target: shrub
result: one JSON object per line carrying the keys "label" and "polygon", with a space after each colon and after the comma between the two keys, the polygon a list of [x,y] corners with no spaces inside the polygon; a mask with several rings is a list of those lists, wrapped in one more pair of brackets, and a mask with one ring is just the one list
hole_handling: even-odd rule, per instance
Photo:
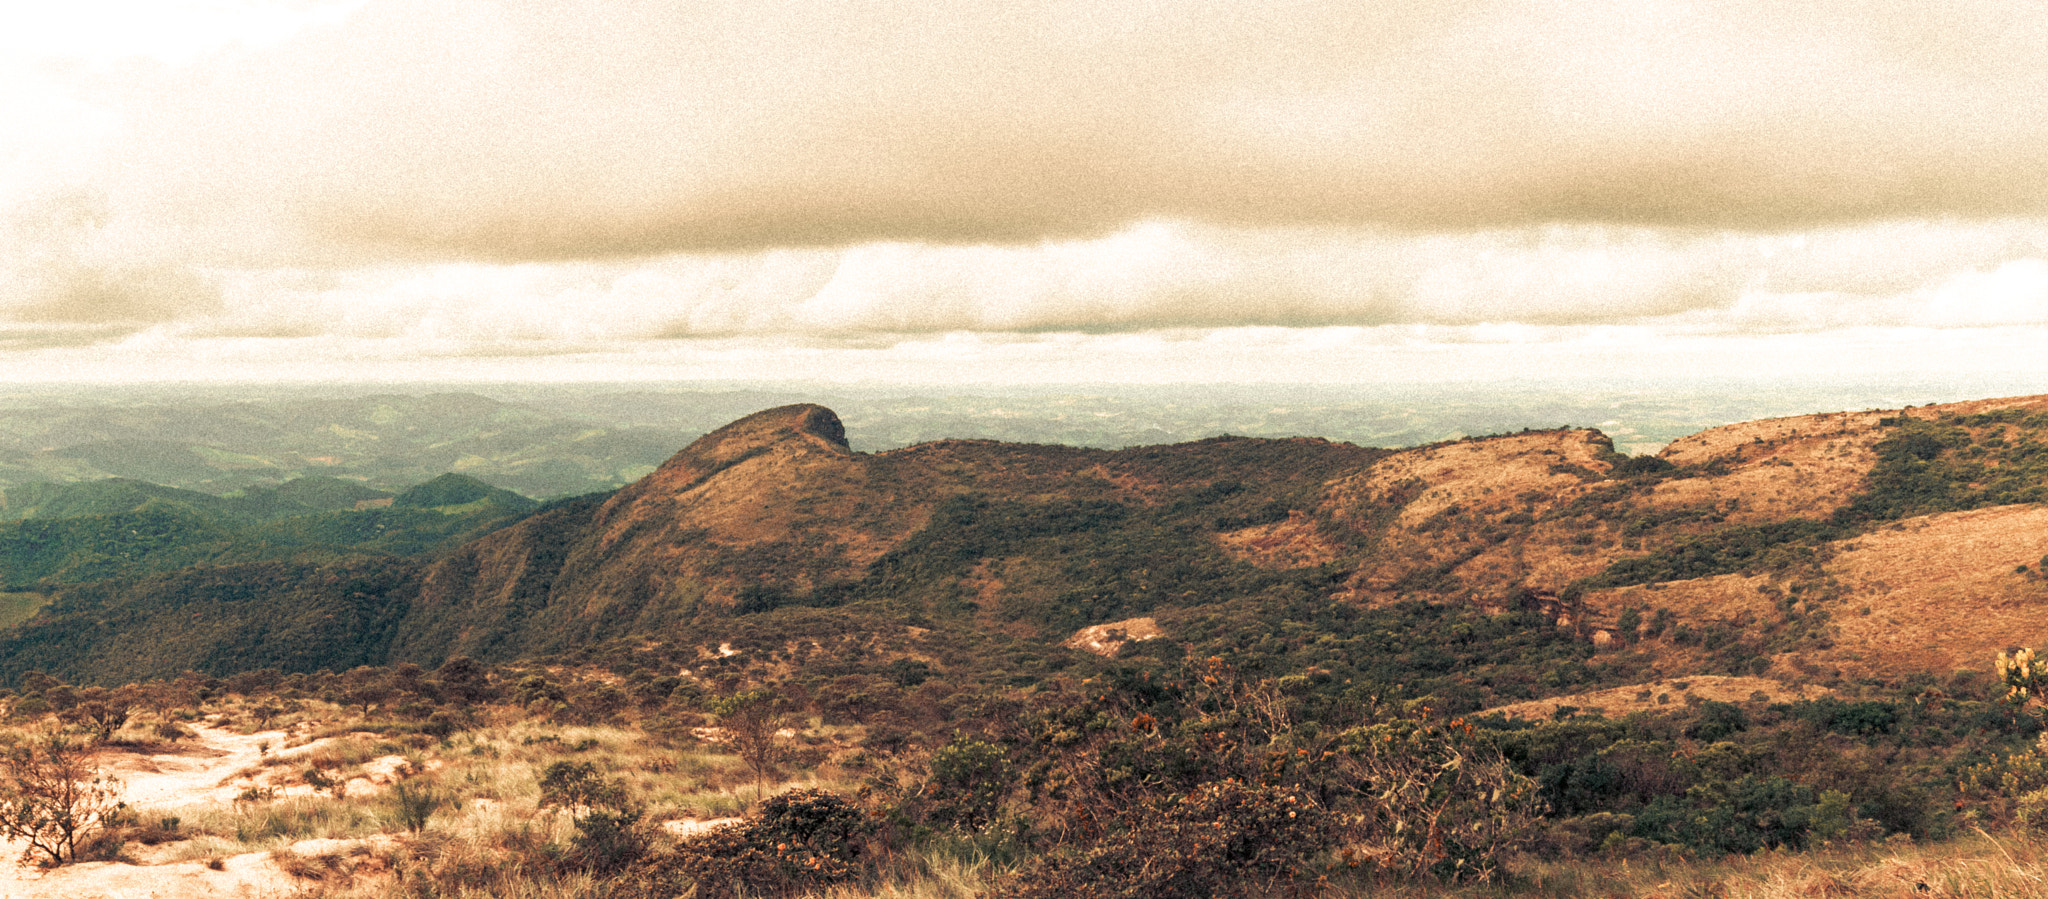
{"label": "shrub", "polygon": [[742,825],[718,829],[692,838],[647,867],[659,895],[684,893],[704,899],[720,899],[755,894],[792,895],[851,880],[860,873],[866,838],[874,829],[872,822],[862,811],[837,794],[811,788],[778,794],[762,804],[757,815]]}
{"label": "shrub", "polygon": [[572,838],[570,850],[564,860],[569,866],[596,874],[613,874],[625,869],[645,856],[651,842],[642,821],[644,810],[635,805],[619,809],[594,809],[575,819],[576,833]]}
{"label": "shrub", "polygon": [[96,769],[79,749],[54,732],[43,738],[11,747],[0,758],[0,834],[25,842],[24,861],[39,857],[51,867],[71,860],[82,840],[95,831],[106,827],[122,806],[119,800],[120,782]]}
{"label": "shrub", "polygon": [[994,894],[1005,899],[1136,899],[1167,896],[1268,897],[1307,891],[1317,884],[1315,860],[1333,845],[1336,832],[1330,814],[1299,789],[1229,781],[1204,784],[1188,795],[1153,799],[1119,815],[1114,830],[1085,851],[1044,856],[1000,885]]}
{"label": "shrub", "polygon": [[570,867],[600,874],[618,873],[647,855],[651,840],[643,825],[644,807],[628,798],[624,785],[613,779],[602,777],[591,762],[558,761],[548,766],[540,782],[539,808],[560,807],[578,811],[570,850],[564,861]]}
{"label": "shrub", "polygon": [[[1703,852],[1748,853],[1767,848],[1802,849],[1820,799],[1812,788],[1777,776],[1747,775],[1736,781],[1694,785],[1683,800],[1670,796],[1656,798],[1636,818],[1635,835],[1665,843],[1681,843]],[[1832,825],[1833,810],[1823,810],[1822,826]]]}
{"label": "shrub", "polygon": [[953,741],[935,751],[929,763],[930,778],[920,797],[924,802],[924,817],[930,823],[970,830],[979,830],[992,822],[1016,776],[1002,747],[979,739],[957,736]]}
{"label": "shrub", "polygon": [[423,830],[434,812],[439,808],[443,800],[431,787],[413,785],[401,780],[393,786],[393,808],[398,821],[410,832],[417,833]]}
{"label": "shrub", "polygon": [[1471,726],[1457,718],[1445,723],[1422,715],[1398,717],[1343,734],[1343,782],[1357,793],[1362,812],[1352,834],[1376,867],[1413,876],[1426,873],[1450,880],[1493,878],[1507,855],[1531,839],[1544,804],[1537,784],[1514,770],[1495,747],[1475,739]]}

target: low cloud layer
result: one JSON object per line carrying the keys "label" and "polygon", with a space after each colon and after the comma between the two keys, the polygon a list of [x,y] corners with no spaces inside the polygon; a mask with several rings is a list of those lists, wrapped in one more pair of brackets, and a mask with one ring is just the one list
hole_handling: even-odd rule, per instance
{"label": "low cloud layer", "polygon": [[195,339],[294,339],[321,336],[391,343],[438,354],[575,353],[655,340],[784,339],[838,346],[900,346],[945,334],[1202,333],[1216,329],[1367,329],[1448,344],[1512,339],[1567,340],[1600,328],[1630,328],[1637,338],[1820,333],[1847,328],[1970,328],[2048,325],[2048,223],[2006,221],[1938,226],[1887,224],[1786,235],[1680,234],[1658,229],[1560,226],[1439,235],[1316,229],[1237,229],[1153,223],[1092,239],[1011,247],[883,243],[844,249],[795,249],[622,261],[512,265],[453,263],[328,270],[248,270],[221,275],[213,307],[190,310],[154,328],[161,335]]}
{"label": "low cloud layer", "polygon": [[[1369,354],[1389,347],[1631,344],[1942,331],[2048,330],[2048,34],[2048,11],[1988,0],[1911,7],[1855,2],[1522,2],[1079,3],[1048,0],[820,4],[778,0],[408,0],[208,0],[206,17],[160,13],[93,50],[91,27],[39,34],[0,17],[0,46],[42,61],[0,60],[0,111],[20,126],[0,139],[0,349],[98,347],[136,359],[530,359],[744,360],[989,358],[1073,360],[1172,367],[1197,357],[1247,359],[1330,344]],[[152,42],[183,22],[212,29],[177,46]]]}
{"label": "low cloud layer", "polygon": [[127,165],[132,188],[333,239],[398,252],[511,261],[873,242],[1023,242],[1107,233],[1148,218],[1247,226],[1364,225],[1433,230],[1502,227],[1553,221],[1754,229],[1928,215],[2012,215],[2048,210],[2048,11],[1992,0],[1913,7],[1851,2],[1470,2],[1114,3],[1029,0],[831,4],[772,2],[378,0],[338,26],[189,70],[148,99]]}

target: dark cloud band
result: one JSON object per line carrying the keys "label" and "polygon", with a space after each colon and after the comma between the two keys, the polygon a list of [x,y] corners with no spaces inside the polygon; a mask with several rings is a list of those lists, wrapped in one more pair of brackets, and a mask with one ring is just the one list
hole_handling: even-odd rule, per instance
{"label": "dark cloud band", "polygon": [[208,68],[170,94],[139,134],[140,171],[230,209],[265,208],[313,234],[391,253],[508,261],[641,256],[673,251],[840,245],[880,240],[1011,243],[1102,234],[1151,217],[1236,225],[1374,225],[1440,231],[1564,222],[1771,230],[1883,218],[2028,214],[2048,209],[2048,63],[2038,51],[2048,12],[1987,0],[1922,7],[1859,3],[1509,2],[1291,3],[1249,14],[1237,3],[1077,3],[1031,0],[835,4],[618,0],[539,4],[440,0],[372,3],[345,26]]}

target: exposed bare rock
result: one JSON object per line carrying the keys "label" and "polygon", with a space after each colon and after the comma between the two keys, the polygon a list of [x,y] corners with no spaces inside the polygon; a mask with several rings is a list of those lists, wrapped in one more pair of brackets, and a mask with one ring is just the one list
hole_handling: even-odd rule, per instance
{"label": "exposed bare rock", "polygon": [[1148,641],[1165,635],[1154,617],[1139,617],[1082,628],[1067,640],[1064,645],[1108,657],[1114,657],[1127,643]]}

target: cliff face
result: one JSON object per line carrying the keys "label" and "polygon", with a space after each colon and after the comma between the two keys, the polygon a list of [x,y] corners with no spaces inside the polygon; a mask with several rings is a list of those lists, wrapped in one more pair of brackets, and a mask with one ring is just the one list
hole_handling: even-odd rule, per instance
{"label": "cliff face", "polygon": [[[870,456],[849,450],[839,419],[819,405],[788,406],[751,415],[698,440],[645,479],[605,499],[561,504],[433,562],[398,642],[397,656],[429,662],[456,652],[501,659],[625,635],[654,638],[682,623],[782,606],[883,602],[897,609],[1057,639],[1079,626],[1223,602],[1285,583],[1335,603],[1370,605],[1408,599],[1549,610],[1590,639],[1632,640],[1616,628],[1663,610],[1699,630],[1718,628],[1782,648],[1774,665],[1869,665],[1878,655],[1935,668],[2048,635],[2024,609],[2048,581],[2013,569],[2048,552],[2048,478],[2020,477],[2048,434],[2048,398],[2021,398],[1906,410],[1815,415],[1729,425],[1679,440],[1654,459],[1620,457],[1597,430],[1529,432],[1388,452],[1314,440],[1217,440],[1115,451],[948,440]],[[1956,637],[1937,653],[1931,630],[1954,618]]]}

